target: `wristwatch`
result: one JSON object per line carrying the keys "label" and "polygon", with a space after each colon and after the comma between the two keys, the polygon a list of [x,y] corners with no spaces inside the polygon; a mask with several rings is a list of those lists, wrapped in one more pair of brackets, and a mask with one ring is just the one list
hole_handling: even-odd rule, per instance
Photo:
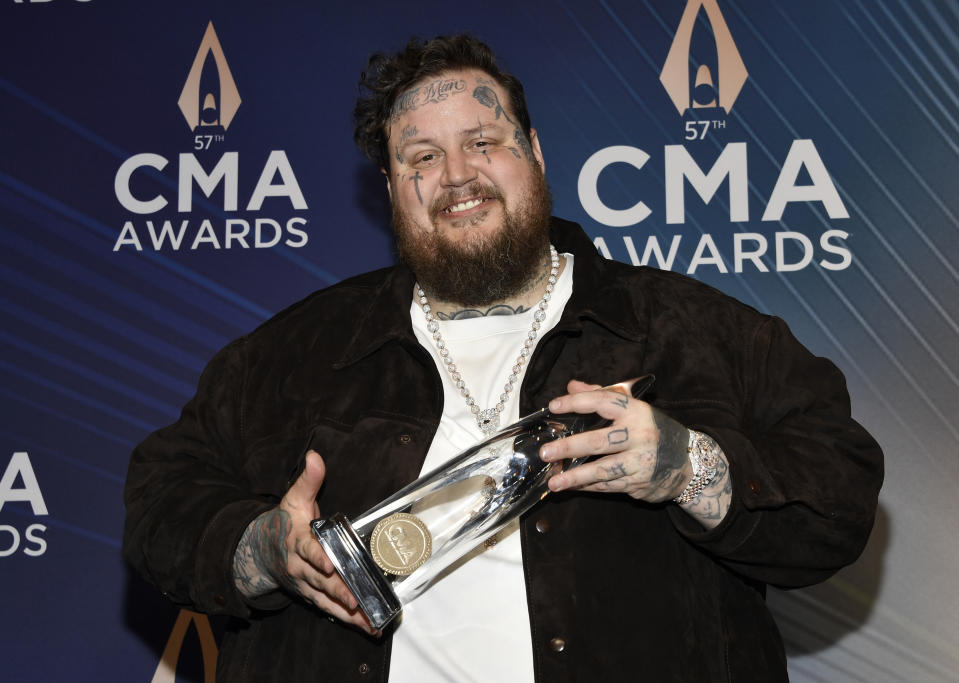
{"label": "wristwatch", "polygon": [[704,434],[690,429],[687,450],[688,455],[693,471],[692,478],[682,493],[672,500],[681,505],[695,501],[716,475],[719,464],[719,446],[712,438]]}

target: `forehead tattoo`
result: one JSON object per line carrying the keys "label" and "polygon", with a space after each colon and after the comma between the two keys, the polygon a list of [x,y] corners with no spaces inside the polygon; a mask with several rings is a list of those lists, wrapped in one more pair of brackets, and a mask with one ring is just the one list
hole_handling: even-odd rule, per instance
{"label": "forehead tattoo", "polygon": [[433,102],[439,102],[456,95],[466,92],[466,81],[462,79],[441,78],[424,85],[414,87],[399,95],[393,105],[390,118],[391,123],[395,123],[406,113]]}

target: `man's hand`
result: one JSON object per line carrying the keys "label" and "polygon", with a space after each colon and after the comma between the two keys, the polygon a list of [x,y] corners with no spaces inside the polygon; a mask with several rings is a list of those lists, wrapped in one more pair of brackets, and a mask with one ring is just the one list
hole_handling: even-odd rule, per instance
{"label": "man's hand", "polygon": [[321,515],[315,500],[325,476],[325,466],[321,457],[313,450],[306,455],[305,469],[284,496],[277,507],[258,516],[246,529],[234,555],[233,574],[237,588],[245,597],[252,598],[282,588],[298,596],[336,618],[355,625],[371,634],[377,635],[357,606],[357,601],[336,571],[311,529],[310,522]]}
{"label": "man's hand", "polygon": [[[607,428],[586,432],[547,444],[541,448],[540,455],[545,462],[595,455],[602,456],[552,477],[548,483],[550,490],[559,491],[568,489],[605,492],[623,492],[634,498],[656,503],[672,500],[680,495],[693,477],[688,455],[689,430],[651,405],[611,390],[574,380],[568,383],[569,394],[550,401],[549,409],[554,412],[596,413],[614,422]],[[715,528],[726,516],[732,501],[732,486],[725,454],[712,442],[716,449],[717,461],[716,474],[697,498],[681,505],[682,509],[707,529]]]}
{"label": "man's hand", "polygon": [[685,427],[647,403],[611,390],[574,380],[568,383],[569,394],[550,401],[549,409],[556,413],[595,413],[614,422],[609,427],[583,433],[547,444],[540,450],[543,461],[552,461],[597,455],[602,456],[563,473],[555,475],[549,480],[549,488],[554,491],[570,489],[605,492],[623,492],[634,498],[651,502],[668,501],[680,495],[692,477],[692,471],[687,452],[689,433]]}

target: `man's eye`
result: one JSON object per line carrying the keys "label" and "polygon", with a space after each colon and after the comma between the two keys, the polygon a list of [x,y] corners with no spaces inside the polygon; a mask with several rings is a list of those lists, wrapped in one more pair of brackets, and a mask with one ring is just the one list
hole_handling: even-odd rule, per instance
{"label": "man's eye", "polygon": [[429,153],[431,154],[425,154],[417,157],[415,163],[418,165],[428,165],[434,163],[437,158],[435,154]]}

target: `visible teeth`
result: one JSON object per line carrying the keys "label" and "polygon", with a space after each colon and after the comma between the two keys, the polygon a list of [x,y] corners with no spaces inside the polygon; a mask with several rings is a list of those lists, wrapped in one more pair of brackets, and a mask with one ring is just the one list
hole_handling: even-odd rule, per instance
{"label": "visible teeth", "polygon": [[469,209],[473,208],[481,204],[483,200],[479,199],[474,199],[454,205],[446,209],[447,213],[460,212],[465,211]]}

